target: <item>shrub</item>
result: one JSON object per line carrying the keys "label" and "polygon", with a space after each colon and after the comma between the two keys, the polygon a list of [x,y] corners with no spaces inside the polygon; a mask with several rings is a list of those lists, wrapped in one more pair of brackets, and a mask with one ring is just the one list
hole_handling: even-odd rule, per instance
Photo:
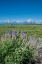
{"label": "shrub", "polygon": [[10,40],[6,40],[4,43],[0,42],[0,64],[31,64],[31,62],[35,57],[35,51],[34,53],[35,49],[33,47],[33,45],[32,47],[28,40],[28,39],[29,38],[25,39],[26,38],[22,39],[19,37],[21,36],[17,36],[15,40],[14,38],[13,42],[10,38]]}

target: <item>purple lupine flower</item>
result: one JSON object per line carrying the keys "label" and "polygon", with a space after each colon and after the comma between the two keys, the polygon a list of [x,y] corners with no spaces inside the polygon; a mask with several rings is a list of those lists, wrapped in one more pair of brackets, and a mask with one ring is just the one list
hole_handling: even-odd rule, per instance
{"label": "purple lupine flower", "polygon": [[9,35],[9,31],[7,29],[5,33],[7,35]]}
{"label": "purple lupine flower", "polygon": [[6,37],[11,37],[11,35],[9,31],[7,29],[5,33],[6,35]]}
{"label": "purple lupine flower", "polygon": [[33,37],[30,37],[29,40],[30,43],[33,42]]}
{"label": "purple lupine flower", "polygon": [[36,41],[36,36],[30,36],[29,38],[29,42],[32,43]]}
{"label": "purple lupine flower", "polygon": [[21,32],[20,36],[22,39],[27,37],[28,36],[25,32]]}
{"label": "purple lupine flower", "polygon": [[15,31],[13,31],[12,34],[12,38],[16,37],[17,36],[17,32]]}

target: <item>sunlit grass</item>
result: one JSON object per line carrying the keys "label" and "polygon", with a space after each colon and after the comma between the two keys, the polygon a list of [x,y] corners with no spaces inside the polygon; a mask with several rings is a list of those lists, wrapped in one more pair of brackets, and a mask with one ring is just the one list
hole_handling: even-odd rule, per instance
{"label": "sunlit grass", "polygon": [[2,33],[6,31],[6,29],[10,30],[10,31],[14,30],[21,31],[21,30],[25,31],[30,35],[34,35],[35,33],[37,37],[42,37],[42,25],[1,25],[0,28],[0,35],[1,37]]}

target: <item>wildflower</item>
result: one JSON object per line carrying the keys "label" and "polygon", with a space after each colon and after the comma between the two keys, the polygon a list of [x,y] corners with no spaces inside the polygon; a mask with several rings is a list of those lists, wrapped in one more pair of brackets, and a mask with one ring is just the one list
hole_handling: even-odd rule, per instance
{"label": "wildflower", "polygon": [[7,30],[6,29],[5,35],[5,39],[8,38],[8,40],[11,36],[10,32]]}
{"label": "wildflower", "polygon": [[25,32],[21,32],[20,37],[23,39],[27,37],[28,36]]}
{"label": "wildflower", "polygon": [[17,36],[17,32],[15,31],[13,31],[12,34],[12,39],[16,37]]}
{"label": "wildflower", "polygon": [[36,36],[30,36],[29,38],[29,42],[32,43],[36,41]]}

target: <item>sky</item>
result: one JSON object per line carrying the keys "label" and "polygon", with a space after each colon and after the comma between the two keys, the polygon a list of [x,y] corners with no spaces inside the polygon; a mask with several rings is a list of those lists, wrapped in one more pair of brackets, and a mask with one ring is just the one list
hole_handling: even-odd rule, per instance
{"label": "sky", "polygon": [[6,20],[20,20],[24,21],[30,19],[31,19],[37,22],[42,21],[42,0],[0,0],[0,22]]}

